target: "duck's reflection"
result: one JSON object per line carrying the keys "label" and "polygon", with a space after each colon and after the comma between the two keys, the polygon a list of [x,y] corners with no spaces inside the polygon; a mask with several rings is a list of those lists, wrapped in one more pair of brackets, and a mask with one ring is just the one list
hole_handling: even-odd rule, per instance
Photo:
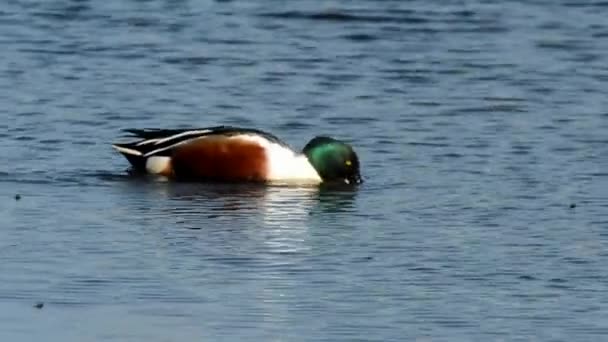
{"label": "duck's reflection", "polygon": [[126,205],[135,213],[171,216],[180,222],[180,217],[185,215],[187,219],[223,218],[227,220],[250,216],[260,218],[264,223],[278,225],[305,219],[310,215],[353,212],[358,188],[350,186],[297,186],[254,184],[250,183],[228,184],[177,182],[169,182],[143,177],[122,178],[120,193],[121,200],[127,201]]}
{"label": "duck's reflection", "polygon": [[310,258],[326,247],[329,236],[337,231],[326,225],[335,222],[339,227],[355,209],[357,188],[273,186],[250,184],[211,184],[177,183],[139,180],[134,182],[125,182],[127,188],[120,189],[117,197],[127,201],[127,210],[142,212],[136,223],[151,221],[152,227],[142,237],[142,241],[153,247],[155,257],[152,261],[162,275],[170,280],[171,288],[187,293],[196,298],[208,298],[210,292],[218,298],[231,298],[232,294],[226,283],[240,284],[250,292],[248,296],[257,298],[250,306],[244,305],[242,310],[271,319],[285,316],[288,307],[281,302],[281,298],[296,290],[307,272],[311,272]]}
{"label": "duck's reflection", "polygon": [[160,197],[170,201],[163,209],[167,214],[194,211],[202,214],[206,212],[212,216],[227,215],[239,215],[254,211],[259,211],[268,223],[287,219],[291,220],[301,217],[305,217],[315,212],[347,212],[353,209],[357,191],[357,187],[347,186],[308,186],[272,185],[245,183],[230,184],[226,183],[213,184],[174,182],[165,182],[147,179],[138,178],[127,183],[129,189],[139,195]]}
{"label": "duck's reflection", "polygon": [[[310,245],[307,241],[313,228],[324,229],[317,226],[319,221],[325,222],[334,220],[327,215],[346,215],[355,210],[356,188],[328,186],[287,186],[256,184],[211,184],[176,182],[163,182],[158,180],[137,178],[126,182],[127,189],[121,189],[123,199],[129,200],[128,206],[131,212],[139,212],[140,218],[156,226],[160,224],[178,229],[204,230],[208,239],[217,239],[216,244],[228,246],[241,244],[239,248],[245,249],[266,247],[259,251],[280,254],[302,251],[308,249]],[[315,216],[323,216],[322,220],[316,220]],[[169,230],[165,230],[165,234],[174,234]]]}

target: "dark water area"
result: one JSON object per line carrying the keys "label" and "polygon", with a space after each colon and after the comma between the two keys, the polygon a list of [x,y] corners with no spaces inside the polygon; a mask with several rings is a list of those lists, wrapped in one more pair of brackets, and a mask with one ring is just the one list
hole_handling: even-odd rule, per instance
{"label": "dark water area", "polygon": [[[608,3],[601,1],[321,1],[235,0],[231,1],[17,0],[0,3],[0,313],[0,341],[602,341],[608,334],[608,23]],[[228,124],[268,130],[299,149],[314,135],[327,134],[352,142],[359,154],[366,183],[355,189],[244,186],[163,182],[127,176],[127,162],[110,147],[124,128],[201,126]]]}

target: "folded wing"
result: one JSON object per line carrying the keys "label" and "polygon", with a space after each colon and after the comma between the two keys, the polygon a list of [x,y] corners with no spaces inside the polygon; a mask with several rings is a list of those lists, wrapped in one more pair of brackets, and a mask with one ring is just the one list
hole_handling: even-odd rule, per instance
{"label": "folded wing", "polygon": [[125,130],[140,140],[127,143],[117,143],[112,146],[126,157],[136,170],[147,173],[157,174],[182,179],[231,181],[265,181],[268,176],[268,156],[265,147],[271,142],[284,145],[279,139],[267,133],[252,129],[242,129],[224,126],[214,127],[190,130],[166,130],[148,129],[144,130],[134,129]]}

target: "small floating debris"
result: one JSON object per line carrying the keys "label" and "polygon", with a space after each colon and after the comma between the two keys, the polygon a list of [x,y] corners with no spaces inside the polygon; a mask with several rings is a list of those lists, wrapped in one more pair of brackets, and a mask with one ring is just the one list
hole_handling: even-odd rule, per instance
{"label": "small floating debris", "polygon": [[19,194],[15,194],[14,197],[15,200],[18,201],[21,199],[21,195]]}
{"label": "small floating debris", "polygon": [[37,302],[34,306],[34,308],[38,309],[42,309],[44,307],[44,303],[42,302]]}

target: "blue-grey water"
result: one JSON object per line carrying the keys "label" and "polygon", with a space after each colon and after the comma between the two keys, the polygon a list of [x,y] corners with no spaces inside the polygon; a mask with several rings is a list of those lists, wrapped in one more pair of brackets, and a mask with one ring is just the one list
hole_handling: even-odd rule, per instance
{"label": "blue-grey water", "polygon": [[[206,1],[170,0],[41,1],[11,0],[0,3],[0,341],[599,341],[608,335],[608,2],[595,0],[449,1],[295,1],[261,0]],[[126,160],[109,147],[127,127],[198,127],[220,123],[268,130],[299,149],[314,135],[329,134],[352,142],[359,154],[366,182],[357,189],[325,189],[174,183],[128,177]]]}

